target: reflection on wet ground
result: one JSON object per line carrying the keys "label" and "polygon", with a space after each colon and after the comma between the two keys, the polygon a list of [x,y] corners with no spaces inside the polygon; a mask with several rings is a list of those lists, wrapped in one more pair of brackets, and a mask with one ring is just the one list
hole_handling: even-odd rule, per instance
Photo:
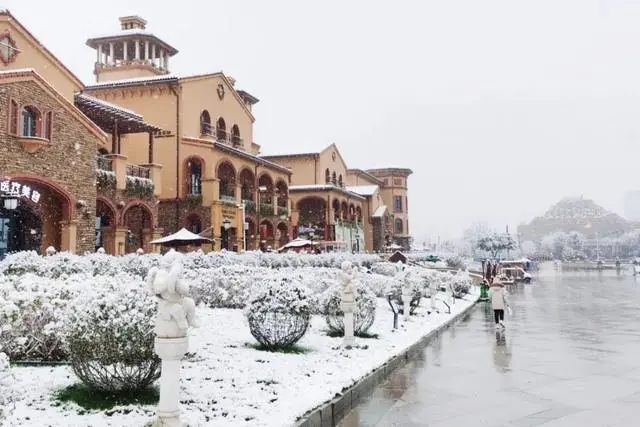
{"label": "reflection on wet ground", "polygon": [[511,290],[513,317],[507,317],[507,330],[501,334],[495,331],[490,307],[483,302],[466,318],[447,331],[414,360],[395,373],[364,402],[347,415],[340,427],[375,427],[398,426],[468,427],[479,426],[530,427],[639,426],[640,420],[640,281],[628,273],[619,275],[614,272],[590,273],[558,273],[550,266],[543,266],[534,284],[519,286]]}

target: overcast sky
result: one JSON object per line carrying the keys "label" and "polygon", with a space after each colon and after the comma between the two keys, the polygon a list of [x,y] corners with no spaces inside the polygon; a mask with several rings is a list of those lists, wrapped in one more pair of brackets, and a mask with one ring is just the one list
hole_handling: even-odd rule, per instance
{"label": "overcast sky", "polygon": [[335,141],[350,168],[395,166],[411,168],[414,172],[409,181],[411,230],[417,242],[438,236],[455,237],[475,220],[484,220],[496,228],[512,227],[541,213],[563,196],[583,195],[621,214],[623,193],[640,187],[640,48],[640,1],[626,0],[426,0],[403,1],[355,0],[309,2],[290,0],[195,0],[176,2],[108,0],[99,8],[74,1],[4,0],[4,4],[83,81],[92,83],[95,52],[85,45],[87,37],[119,31],[118,17],[136,13],[148,21],[147,29],[181,50],[171,61],[171,71],[180,75],[221,70],[237,79],[236,87],[250,92],[261,100],[254,110],[257,119],[253,136],[266,153],[317,151]]}

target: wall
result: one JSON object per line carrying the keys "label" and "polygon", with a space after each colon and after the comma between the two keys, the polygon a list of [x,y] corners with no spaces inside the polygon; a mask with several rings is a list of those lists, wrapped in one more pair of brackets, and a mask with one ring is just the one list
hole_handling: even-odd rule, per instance
{"label": "wall", "polygon": [[10,35],[16,43],[16,46],[20,51],[13,62],[6,66],[0,61],[0,71],[15,69],[33,68],[62,95],[70,101],[73,102],[74,93],[81,88],[80,83],[69,75],[52,57],[47,55],[33,40],[21,31],[18,28],[6,15],[0,15],[0,34],[8,30]]}
{"label": "wall", "polygon": [[326,169],[329,169],[331,176],[335,171],[337,178],[342,174],[343,186],[346,186],[347,178],[347,167],[337,148],[333,144],[320,153],[318,172],[319,177],[317,182],[324,184],[326,175]]}
{"label": "wall", "polygon": [[[181,130],[182,135],[190,137],[200,137],[200,115],[205,108],[209,113],[213,126],[220,117],[224,118],[227,132],[231,131],[231,127],[235,124],[239,127],[240,137],[243,141],[243,147],[246,151],[250,151],[253,140],[253,117],[244,109],[244,103],[240,98],[235,96],[233,88],[229,87],[222,75],[213,75],[208,77],[183,79],[180,81],[182,89]],[[218,96],[217,90],[219,84],[223,85],[225,94],[222,100]]]}
{"label": "wall", "polygon": [[[73,197],[73,201],[82,200],[86,202],[86,207],[91,214],[89,218],[85,218],[77,210],[72,220],[77,221],[77,252],[95,251],[95,228],[96,178],[95,174],[96,150],[100,143],[99,137],[94,134],[47,92],[34,81],[23,81],[11,83],[0,84],[0,175],[21,174],[28,174],[47,179],[59,186]],[[53,111],[53,120],[51,144],[32,154],[27,153],[15,137],[8,135],[8,107],[10,98],[14,99],[21,105],[34,105],[42,111]]]}
{"label": "wall", "polygon": [[142,67],[134,67],[128,66],[130,67],[104,68],[100,68],[96,80],[98,82],[144,77],[149,77],[158,75],[158,73],[148,68]]}

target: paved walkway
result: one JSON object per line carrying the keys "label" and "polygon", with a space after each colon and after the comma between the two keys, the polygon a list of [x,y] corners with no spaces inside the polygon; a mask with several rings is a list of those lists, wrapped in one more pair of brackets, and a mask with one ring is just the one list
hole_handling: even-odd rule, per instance
{"label": "paved walkway", "polygon": [[370,398],[352,411],[342,422],[341,427],[382,427],[391,426],[468,427],[483,426],[525,427],[532,426],[561,427],[640,426],[640,281],[628,273],[618,276],[615,272],[597,273],[558,273],[550,266],[541,271],[537,283],[530,285],[522,285],[512,291],[513,317],[507,319],[506,333],[495,333],[489,306],[482,305],[431,345],[416,359],[398,371],[376,390]]}

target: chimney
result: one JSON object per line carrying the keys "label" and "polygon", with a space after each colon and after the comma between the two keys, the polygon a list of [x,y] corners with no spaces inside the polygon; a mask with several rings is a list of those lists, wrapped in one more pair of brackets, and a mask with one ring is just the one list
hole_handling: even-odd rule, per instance
{"label": "chimney", "polygon": [[145,30],[147,21],[139,16],[127,16],[119,18],[121,25],[121,29],[124,30],[138,29]]}

